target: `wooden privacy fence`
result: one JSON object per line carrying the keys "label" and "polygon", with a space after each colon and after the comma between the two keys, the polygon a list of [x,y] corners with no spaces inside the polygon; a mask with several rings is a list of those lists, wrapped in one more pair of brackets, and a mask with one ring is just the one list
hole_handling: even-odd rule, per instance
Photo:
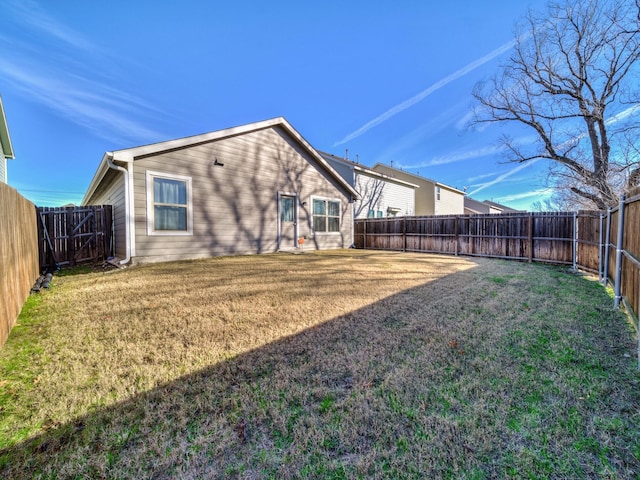
{"label": "wooden privacy fence", "polygon": [[571,265],[595,272],[602,271],[601,261],[603,217],[601,212],[522,213],[409,217],[355,220],[354,232],[355,247],[360,248],[467,255]]}
{"label": "wooden privacy fence", "polygon": [[0,183],[0,346],[4,345],[11,329],[14,325],[22,307],[29,294],[30,290],[39,274],[36,207],[15,190],[4,183]]}
{"label": "wooden privacy fence", "polygon": [[609,281],[613,281],[616,306],[622,301],[626,303],[627,308],[638,316],[640,305],[640,189],[637,189],[628,199],[622,195],[618,207],[608,210],[606,217],[605,243],[606,247],[605,254],[602,280],[605,284]]}
{"label": "wooden privacy fence", "polygon": [[38,207],[38,240],[41,268],[49,267],[70,266],[85,262],[95,262],[106,259],[112,252],[112,208],[109,204],[100,206],[66,207]]}

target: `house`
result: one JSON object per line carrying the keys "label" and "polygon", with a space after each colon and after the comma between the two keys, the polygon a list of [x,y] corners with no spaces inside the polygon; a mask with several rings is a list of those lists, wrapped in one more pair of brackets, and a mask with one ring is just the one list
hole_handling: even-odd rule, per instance
{"label": "house", "polygon": [[7,166],[7,159],[11,159],[15,158],[7,123],[1,96],[0,98],[0,182],[4,183],[8,183]]}
{"label": "house", "polygon": [[492,210],[491,213],[522,213],[523,211],[524,210],[519,210],[491,201],[487,200],[483,200],[485,204],[489,205]]}
{"label": "house", "polygon": [[425,215],[439,215],[464,214],[464,200],[465,192],[439,182],[386,165],[378,163],[371,170],[378,172],[390,177],[417,185],[419,188],[415,190],[415,211],[414,215],[420,216]]}
{"label": "house", "polygon": [[376,172],[357,163],[325,152],[319,152],[331,165],[358,193],[360,197],[354,203],[354,218],[376,218],[414,215],[415,209],[415,191],[419,186],[411,183]]}
{"label": "house", "polygon": [[114,209],[115,254],[126,262],[139,263],[288,250],[345,248],[353,244],[352,203],[358,196],[355,190],[283,117],[189,137],[105,153],[83,199],[82,204],[112,204]]}
{"label": "house", "polygon": [[521,211],[512,209],[512,208],[487,200],[481,202],[470,197],[466,196],[464,199],[464,213],[469,215],[476,214],[489,214],[512,213],[521,212]]}

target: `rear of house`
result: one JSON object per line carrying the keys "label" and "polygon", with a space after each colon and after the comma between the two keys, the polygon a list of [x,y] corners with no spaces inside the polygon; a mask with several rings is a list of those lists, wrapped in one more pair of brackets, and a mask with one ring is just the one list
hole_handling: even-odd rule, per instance
{"label": "rear of house", "polygon": [[197,258],[224,255],[262,253],[286,250],[345,248],[352,244],[352,202],[357,196],[355,191],[313,148],[285,119],[281,117],[274,119],[196,136],[105,154],[82,204],[110,204],[114,206],[115,254],[126,261],[132,259],[135,263]]}

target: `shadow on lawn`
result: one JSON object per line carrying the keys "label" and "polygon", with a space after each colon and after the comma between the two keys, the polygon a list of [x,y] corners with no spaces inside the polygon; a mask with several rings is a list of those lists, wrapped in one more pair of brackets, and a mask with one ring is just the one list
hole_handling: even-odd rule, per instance
{"label": "shadow on lawn", "polygon": [[[431,409],[453,408],[449,398],[449,407],[430,396],[445,384],[479,373],[486,363],[487,346],[500,341],[495,322],[481,317],[491,290],[501,287],[478,273],[477,266],[397,294],[327,322],[142,393],[126,401],[99,410],[0,452],[0,473],[6,477],[115,478],[218,478],[223,477],[260,478],[382,476],[405,472],[408,476],[443,475],[447,464],[460,473],[475,471],[509,434],[498,412],[488,419],[474,419],[478,424],[486,420],[489,430],[465,431],[463,424],[446,414],[431,415]],[[480,385],[468,393],[491,401]],[[511,402],[499,388],[493,401]],[[509,360],[493,358],[497,362],[507,369]]]}

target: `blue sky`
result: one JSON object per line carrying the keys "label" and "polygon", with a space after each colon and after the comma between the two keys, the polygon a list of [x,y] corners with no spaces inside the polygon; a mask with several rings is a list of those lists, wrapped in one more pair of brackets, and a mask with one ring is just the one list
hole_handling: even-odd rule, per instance
{"label": "blue sky", "polygon": [[541,11],[546,1],[492,1],[420,2],[332,1],[218,2],[183,0],[179,2],[114,0],[107,2],[4,0],[0,9],[0,90],[17,159],[9,161],[9,183],[37,205],[51,206],[80,202],[104,152],[207,132],[283,115],[315,148],[356,159],[369,167],[381,161],[467,191],[478,200],[490,199],[521,209],[548,196],[544,161],[528,165],[506,164],[497,139],[508,130],[495,125],[473,131],[466,128],[473,107],[472,90],[477,81],[490,77],[510,53],[515,23],[529,7]]}

